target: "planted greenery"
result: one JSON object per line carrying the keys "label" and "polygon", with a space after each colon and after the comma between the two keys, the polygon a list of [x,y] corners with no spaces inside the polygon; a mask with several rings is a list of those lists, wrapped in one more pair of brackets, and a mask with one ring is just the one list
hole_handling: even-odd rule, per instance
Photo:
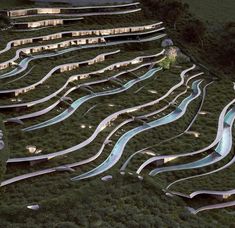
{"label": "planted greenery", "polygon": [[[183,133],[197,113],[202,97],[198,98],[189,105],[186,113],[181,119],[168,125],[155,128],[137,135],[129,141],[119,162],[111,169],[99,176],[83,181],[73,182],[69,179],[90,170],[101,164],[109,155],[118,139],[125,133],[143,124],[139,121],[133,121],[119,129],[111,138],[112,142],[106,145],[101,155],[95,160],[88,164],[76,167],[74,172],[58,172],[29,179],[1,188],[0,197],[1,227],[32,227],[36,226],[41,227],[124,227],[199,227],[230,227],[234,216],[229,214],[232,209],[208,212],[199,216],[192,216],[184,207],[189,206],[198,207],[206,203],[216,203],[217,199],[201,198],[191,201],[185,201],[178,197],[169,198],[162,191],[168,184],[177,179],[210,171],[222,166],[232,159],[233,153],[217,164],[198,170],[191,170],[165,173],[158,175],[153,178],[148,176],[149,171],[157,167],[155,163],[145,168],[141,174],[144,178],[142,182],[134,173],[138,167],[150,157],[146,155],[138,155],[128,165],[126,175],[120,176],[119,169],[130,155],[139,150],[150,146],[155,153],[161,155],[167,155],[190,152],[205,147],[212,142],[216,135],[218,118],[224,106],[234,98],[234,92],[231,77],[222,78],[220,74],[222,80],[216,81],[208,87],[206,97],[202,108],[207,114],[198,116],[190,130],[200,132],[198,139],[188,134],[183,134],[178,137],[162,143],[166,140]],[[102,120],[113,113],[123,109],[132,107],[158,99],[166,93],[169,89],[180,81],[180,73],[185,69],[192,67],[192,63],[178,58],[178,49],[172,47],[167,50],[167,58],[160,64],[164,69],[156,74],[153,78],[138,83],[127,91],[118,95],[96,98],[85,103],[71,116],[64,121],[46,128],[30,132],[22,132],[22,128],[42,122],[59,114],[69,107],[70,103],[62,102],[53,110],[37,118],[24,120],[24,125],[7,124],[4,133],[9,139],[9,155],[7,148],[1,152],[2,160],[2,170],[5,172],[5,162],[6,158],[34,156],[25,148],[29,145],[33,145],[42,150],[40,154],[46,154],[65,149],[81,143],[91,135]],[[40,79],[56,65],[89,59],[100,53],[121,49],[120,53],[111,57],[104,62],[85,67],[61,74],[56,74],[46,81],[46,85],[40,85],[37,89],[21,95],[22,102],[39,99],[48,95],[59,89],[71,75],[88,72],[101,69],[113,63],[131,59],[139,55],[155,54],[161,50],[159,42],[151,42],[144,44],[127,44],[83,51],[73,52],[57,57],[34,61],[30,64],[29,68],[35,66],[29,75],[8,85],[1,84],[2,89],[19,87],[34,83]],[[148,24],[164,19],[171,28],[168,32],[175,38],[174,43],[182,40],[181,34],[186,25],[189,16],[187,6],[179,3],[172,3],[166,6],[166,1],[148,1],[142,2],[143,11],[137,14],[122,16],[89,18],[77,24],[66,27],[60,27],[39,31],[27,32],[27,36],[33,36],[61,31],[78,30],[78,29],[116,27],[124,25]],[[121,115],[102,131],[98,135],[94,141],[85,147],[66,156],[55,158],[49,161],[31,166],[27,164],[9,165],[4,176],[3,180],[20,175],[62,165],[69,164],[89,158],[98,152],[109,133],[122,122],[134,116],[140,116],[155,111],[164,107],[177,95],[185,90],[187,86],[183,85],[177,89],[166,99],[152,106],[126,114]],[[175,185],[173,190],[185,190],[189,191],[201,188],[222,189],[234,188],[234,166],[225,171],[206,177],[185,182],[179,185]],[[5,110],[2,114],[2,120],[12,117],[41,110],[56,102],[63,93],[47,102],[25,109]],[[90,78],[71,83],[64,92],[73,86],[83,83],[110,77],[124,70],[132,69],[135,65],[96,75]],[[202,54],[201,47],[196,47],[203,38],[205,49],[209,55],[207,33],[197,41],[187,41],[189,52]],[[2,47],[12,39],[20,38],[26,34],[9,31],[3,31],[2,36],[4,40]],[[98,92],[119,87],[114,83],[108,82],[93,86],[94,92]],[[206,152],[195,157],[170,162],[166,165],[190,162],[194,159],[198,159],[210,153]],[[73,100],[79,99],[89,93],[81,90],[76,90],[70,94]],[[171,106],[158,116],[152,116],[147,121],[162,117],[174,110],[176,106]],[[195,79],[204,79],[201,88],[211,81],[211,75],[207,74]],[[135,78],[133,74],[128,74],[120,77],[121,82],[125,83]],[[37,211],[30,211],[25,206],[38,203],[41,208]],[[187,93],[178,98],[177,104],[192,93],[189,87]],[[99,179],[106,175],[112,175],[113,179],[108,182],[104,182]],[[142,76],[148,69],[145,68],[135,71],[136,76]],[[197,68],[186,76],[191,76],[204,70]],[[1,97],[1,104],[9,104],[11,100]],[[9,80],[1,80],[6,84]],[[1,124],[0,129],[5,129]],[[127,173],[132,171],[133,175]]]}

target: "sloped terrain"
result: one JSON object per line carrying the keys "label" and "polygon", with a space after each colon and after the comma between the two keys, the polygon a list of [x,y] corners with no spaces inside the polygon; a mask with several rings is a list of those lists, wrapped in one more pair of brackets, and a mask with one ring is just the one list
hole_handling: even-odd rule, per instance
{"label": "sloped terrain", "polygon": [[[29,10],[27,8],[7,10],[2,12],[4,18],[12,22],[1,31],[5,41],[1,43],[0,58],[0,78],[1,148],[1,202],[0,207],[2,227],[152,227],[172,226],[188,227],[228,227],[232,224],[234,200],[234,182],[232,173],[234,168],[234,135],[233,124],[235,116],[234,100],[234,85],[232,79],[216,77],[195,61],[183,53],[172,41],[165,23],[160,20],[149,20],[145,7],[138,3],[81,8],[58,7]],[[57,24],[56,19],[71,18],[75,15],[83,19],[69,23]],[[41,24],[41,20],[50,22]]]}

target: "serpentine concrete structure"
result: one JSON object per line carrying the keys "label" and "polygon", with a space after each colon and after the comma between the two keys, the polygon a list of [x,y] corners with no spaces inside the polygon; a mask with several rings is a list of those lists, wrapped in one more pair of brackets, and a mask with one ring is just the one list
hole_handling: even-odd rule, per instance
{"label": "serpentine concrete structure", "polygon": [[[231,161],[228,162],[228,163],[221,167],[212,171],[197,175],[192,176],[185,178],[180,179],[173,182],[166,187],[166,191],[167,191],[173,194],[178,195],[185,196],[186,194],[174,191],[169,190],[172,186],[181,182],[196,178],[200,178],[201,177],[206,176],[217,173],[218,172],[222,171],[232,166],[235,162],[235,156],[234,156]],[[197,192],[193,193],[193,194],[197,194],[195,193]],[[212,190],[211,192],[213,192]]]}
{"label": "serpentine concrete structure", "polygon": [[169,191],[171,194],[179,196],[186,198],[192,199],[193,198],[200,195],[204,195],[215,196],[217,198],[227,199],[228,198],[235,194],[235,189],[231,189],[233,190],[221,191],[205,190],[201,190],[195,191],[190,194],[186,194],[175,191]]}
{"label": "serpentine concrete structure", "polygon": [[[52,77],[54,73],[58,72],[62,73],[63,72],[72,70],[77,69],[82,65],[87,64],[85,65],[90,65],[101,62],[105,61],[105,59],[111,55],[112,55],[116,54],[120,52],[120,50],[116,50],[116,51],[109,52],[97,55],[97,56],[91,59],[83,61],[73,63],[63,64],[55,67],[48,72],[42,79],[37,82],[33,84],[22,88],[5,90],[0,91],[0,94],[15,94],[15,96],[17,96],[22,93],[25,93],[36,88],[38,86],[42,84],[51,77]],[[4,107],[5,106],[1,107],[4,108]]]}
{"label": "serpentine concrete structure", "polygon": [[5,145],[3,138],[4,134],[3,136],[3,132],[0,128],[0,151],[4,149]]}
{"label": "serpentine concrete structure", "polygon": [[[26,119],[33,118],[44,115],[52,110],[59,104],[64,101],[64,99],[68,98],[67,96],[72,92],[83,87],[91,86],[92,85],[97,84],[108,81],[111,79],[113,79],[114,76],[112,76],[112,77],[98,81],[94,81],[94,82],[80,84],[77,86],[73,87],[66,92],[61,98],[54,103],[47,107],[41,110],[31,113],[20,116],[15,117],[5,120],[5,122],[14,122],[18,120],[22,120]],[[137,67],[136,68],[121,72],[119,74],[115,75],[117,77],[118,75],[122,75],[133,72],[140,69],[144,67],[149,67],[153,64],[151,63],[145,63],[147,64],[143,64]],[[72,99],[71,102],[73,101]]]}
{"label": "serpentine concrete structure", "polygon": [[[8,159],[7,163],[29,162],[36,161],[45,161],[52,158],[74,152],[79,149],[87,145],[94,140],[101,130],[102,129],[106,127],[108,123],[109,123],[114,119],[115,119],[120,115],[126,113],[128,113],[139,110],[142,108],[148,107],[156,104],[165,99],[174,89],[178,88],[178,85],[175,85],[164,95],[160,98],[144,104],[129,108],[122,110],[119,111],[109,116],[102,121],[96,129],[92,136],[82,143],[72,147],[65,150],[60,151],[45,155],[36,156],[21,158],[16,158]],[[190,71],[190,70],[195,68],[196,66],[194,65],[186,71]]]}
{"label": "serpentine concrete structure", "polygon": [[[32,118],[40,116],[45,114],[54,109],[59,103],[63,102],[64,98],[65,100],[69,94],[74,91],[82,87],[85,87],[104,82],[109,81],[107,80],[114,78],[112,77],[109,78],[97,81],[86,83],[80,84],[77,86],[75,86],[70,89],[59,99],[54,103],[46,108],[39,111],[33,112],[35,113],[30,113],[25,115],[14,117],[6,120],[6,122],[11,122],[15,120],[20,120]],[[133,69],[121,72],[117,75],[121,75],[138,70],[144,67],[150,66],[153,64],[151,63],[145,63]],[[51,95],[51,96],[53,95],[54,98],[54,94]],[[49,100],[51,98],[50,96]],[[65,88],[64,86],[63,88]]]}
{"label": "serpentine concrete structure", "polygon": [[[71,18],[72,17],[82,17],[99,16],[106,16],[119,15],[123,15],[127,14],[134,13],[141,11],[141,8],[137,8],[135,9],[130,9],[114,11],[106,12],[101,12],[85,13],[69,14],[52,14],[52,16],[67,17]],[[29,15],[32,17],[38,16],[40,15]],[[26,17],[25,15],[24,17]],[[14,19],[16,19],[15,17]],[[55,18],[54,20],[56,20]]]}
{"label": "serpentine concrete structure", "polygon": [[[221,113],[219,117],[218,124],[217,134],[216,137],[212,143],[206,147],[201,149],[200,150],[186,153],[183,153],[171,155],[163,155],[154,157],[148,160],[142,164],[139,168],[137,172],[138,174],[148,165],[153,162],[160,160],[164,160],[163,164],[164,163],[173,160],[177,158],[183,157],[192,156],[199,154],[200,154],[211,149],[218,144],[222,137],[224,121],[225,115],[231,105],[235,103],[235,99],[233,100],[225,106]],[[147,147],[150,148],[152,147]]]}
{"label": "serpentine concrete structure", "polygon": [[[72,164],[68,164],[57,167],[47,169],[31,173],[22,175],[17,177],[12,178],[2,182],[1,185],[1,186],[5,186],[19,181],[34,177],[59,171],[61,167],[64,167],[64,171],[68,170],[68,168],[74,168],[78,166],[86,164],[93,161],[98,158],[101,154],[105,146],[111,142],[110,138],[115,132],[123,126],[131,122],[136,121],[136,118],[139,118],[137,117],[133,117],[124,121],[116,127],[115,128],[107,137],[101,147],[99,151],[93,156],[89,158],[82,161],[77,162]],[[156,114],[156,111],[148,114],[146,115],[149,117]],[[139,116],[140,119],[143,116]],[[161,110],[157,111],[160,112],[160,111]]]}
{"label": "serpentine concrete structure", "polygon": [[161,68],[157,69],[153,69],[149,71],[144,75],[133,80],[129,81],[120,87],[115,89],[109,90],[103,92],[93,93],[80,98],[73,102],[68,109],[67,109],[60,114],[51,119],[48,120],[42,123],[23,129],[25,131],[30,131],[50,126],[60,122],[63,121],[71,116],[80,106],[86,102],[91,100],[92,99],[105,96],[115,95],[124,92],[133,86],[137,83],[142,81],[148,79],[154,75],[157,71],[161,70]]}
{"label": "serpentine concrete structure", "polygon": [[[130,7],[137,6],[141,3],[137,2],[134,2],[136,3],[119,4],[115,5],[102,5],[98,6],[78,7],[73,7],[71,8],[67,7],[63,7],[43,8],[34,8],[24,9],[20,9],[5,11],[1,11],[1,13],[13,19],[17,19],[18,18],[35,16],[48,15],[55,15],[64,16],[66,11],[67,14],[65,14],[69,16],[75,11],[91,9],[108,9],[125,8]],[[100,12],[101,14],[102,16],[102,12]]]}
{"label": "serpentine concrete structure", "polygon": [[92,142],[101,131],[112,121],[116,119],[119,115],[132,112],[136,110],[156,104],[159,101],[154,100],[154,101],[141,105],[121,110],[109,116],[102,121],[98,126],[92,136],[88,138],[88,139],[81,143],[68,149],[53,153],[45,155],[33,156],[32,157],[18,158],[9,159],[7,162],[8,163],[27,162],[35,161],[39,160],[44,161],[49,160],[55,157],[65,155],[74,152],[79,149],[87,145]]}
{"label": "serpentine concrete structure", "polygon": [[231,201],[223,203],[208,205],[197,209],[189,208],[188,209],[191,213],[196,215],[197,214],[200,212],[208,210],[212,210],[217,209],[226,208],[235,206],[235,201]]}
{"label": "serpentine concrete structure", "polygon": [[[46,97],[37,100],[24,103],[8,105],[0,105],[0,109],[7,108],[26,107],[30,107],[47,101],[56,96],[65,89],[66,89],[69,84],[70,83],[78,80],[79,79],[84,79],[92,77],[92,75],[102,74],[106,72],[106,71],[110,71],[114,69],[117,69],[121,67],[125,67],[129,65],[133,65],[142,63],[145,59],[149,59],[155,58],[164,54],[165,50],[160,51],[162,52],[152,55],[144,56],[140,56],[130,60],[115,63],[108,66],[99,70],[87,73],[79,74],[70,76],[66,83],[59,89]],[[62,97],[68,96],[67,95],[76,89],[80,88],[82,86],[88,86],[105,82],[109,81],[112,77],[109,78],[100,80],[92,82],[79,84],[79,85],[72,88],[68,91],[65,93],[67,94]],[[140,69],[138,66],[137,68],[130,70],[128,70],[118,74],[119,75],[121,75],[125,73],[131,72],[135,70]],[[140,66],[145,67],[143,66],[148,66],[148,64],[143,64]],[[109,52],[114,54],[118,53],[118,51],[116,52]],[[106,52],[105,55],[110,56]]]}
{"label": "serpentine concrete structure", "polygon": [[119,160],[122,155],[123,152],[126,145],[131,138],[140,133],[151,129],[156,127],[165,125],[175,121],[182,117],[185,113],[187,109],[187,106],[201,94],[201,91],[199,87],[202,81],[203,80],[199,80],[194,82],[192,86],[193,92],[189,97],[185,98],[177,108],[172,112],[166,116],[163,117],[154,121],[146,123],[143,125],[139,127],[133,129],[121,136],[115,145],[111,153],[107,159],[101,164],[92,170],[81,175],[73,178],[71,179],[75,181],[77,180],[86,179],[100,174],[106,171],[114,166]]}
{"label": "serpentine concrete structure", "polygon": [[[78,181],[94,177],[120,168],[120,174],[128,173],[138,180],[144,180],[140,174],[146,167],[151,168],[150,177],[165,172],[176,172],[176,179],[172,173],[165,181],[169,180],[162,190],[167,196],[180,197],[184,200],[199,204],[198,208],[186,207],[193,215],[204,211],[235,206],[235,187],[230,183],[224,184],[226,180],[231,181],[235,157],[233,146],[233,127],[235,119],[235,100],[227,89],[228,82],[235,84],[228,77],[225,82],[213,77],[214,73],[209,70],[202,72],[202,63],[192,64],[197,61],[188,54],[183,53],[166,34],[163,22],[154,22],[146,17],[146,6],[143,13],[139,1],[127,4],[105,5],[86,7],[39,7],[24,9],[0,10],[0,16],[10,20],[1,30],[4,40],[1,45],[0,57],[0,113],[6,124],[7,135],[0,128],[0,154],[5,155],[8,134],[12,150],[8,158],[2,159],[2,166],[7,169],[4,179],[0,184],[1,188],[11,184],[48,174],[55,174],[69,171],[71,181]],[[213,112],[215,106],[209,105],[208,110],[202,111],[202,107],[218,98],[215,104],[226,100],[225,107],[220,108],[215,125],[215,132],[210,142],[199,149],[172,152],[156,153],[160,145],[169,146],[186,135],[194,135],[186,139],[194,141],[194,137],[198,139],[193,144],[206,138],[199,136],[207,132],[194,131],[193,125],[198,121],[206,123],[210,117],[202,116]],[[127,151],[130,141],[142,133],[148,138],[163,126],[173,131],[169,134],[162,134],[162,140],[147,139],[145,148],[133,152]],[[140,157],[134,164],[134,172],[127,172],[127,166],[138,156],[148,155],[147,159]],[[16,198],[17,191],[10,191],[7,196],[8,200]],[[113,175],[104,174],[102,181],[114,180]],[[125,152],[129,152],[127,159],[117,168]],[[181,174],[180,170],[189,170],[193,172],[188,175],[188,171]],[[211,199],[220,203],[208,205]],[[201,204],[203,197],[207,197],[208,202]],[[79,56],[80,52],[87,52],[86,57]],[[216,84],[210,90],[206,90],[212,83]],[[49,142],[53,136],[54,147]],[[44,63],[49,65],[40,70]],[[206,127],[212,129],[211,122]],[[38,179],[38,184],[42,183],[43,179]],[[24,186],[31,184],[26,182]],[[94,123],[94,118],[98,118]]]}
{"label": "serpentine concrete structure", "polygon": [[[123,173],[127,167],[132,158],[138,154],[143,154],[151,152],[150,154],[153,158],[148,159],[147,161],[142,164],[136,172],[137,174],[141,174],[140,173],[146,166],[154,161],[159,160],[163,160],[164,156],[156,156],[155,152],[152,150],[151,149],[155,146],[168,142],[183,135],[183,134],[189,130],[197,118],[199,112],[200,112],[202,105],[203,105],[207,87],[212,83],[208,83],[203,89],[203,96],[200,107],[199,108],[197,113],[194,117],[193,119],[187,127],[183,132],[175,136],[168,139],[166,139],[153,146],[150,146],[146,148],[140,150],[131,155],[125,162],[120,169],[120,172]],[[179,97],[180,97],[185,94],[188,90],[188,88],[187,87],[184,91],[179,94],[163,108],[164,110],[169,107],[173,104],[175,104]],[[204,74],[205,73],[201,72],[188,78],[188,79],[185,84],[185,86],[187,86],[189,81],[196,77],[200,76]],[[167,161],[166,159],[163,163]]]}
{"label": "serpentine concrete structure", "polygon": [[2,50],[0,50],[0,54],[6,52],[12,48],[12,47],[16,47],[28,44],[54,40],[59,39],[61,39],[65,37],[75,37],[97,35],[102,35],[102,36],[106,35],[110,35],[127,33],[145,31],[153,29],[157,29],[161,27],[163,24],[163,22],[157,22],[157,23],[146,25],[137,26],[123,27],[114,28],[102,29],[79,30],[68,31],[55,33],[47,35],[34,37],[30,37],[26,38],[13,40],[7,43],[6,47]]}
{"label": "serpentine concrete structure", "polygon": [[[208,86],[210,86],[213,82],[213,81],[209,83],[203,88],[203,95],[201,103],[196,115],[194,117],[190,123],[185,130],[181,133],[171,138],[164,140],[156,145],[150,146],[139,151],[143,151],[151,149],[154,147],[163,143],[169,142],[171,140],[178,138],[188,132],[196,120],[203,106],[206,95],[206,91]],[[157,156],[153,156],[155,157],[149,159],[142,164],[135,173],[140,174],[143,169],[150,164],[154,162],[156,162],[160,160],[162,164],[166,163],[172,160],[176,159],[175,155],[161,155]],[[181,155],[177,155],[177,157],[180,156],[178,157],[188,156],[184,154],[179,154]],[[193,77],[197,76],[199,75],[196,75]],[[187,81],[186,86],[188,83]]]}
{"label": "serpentine concrete structure", "polygon": [[32,66],[30,69],[21,76],[14,79],[7,81],[9,82],[4,83],[5,85],[10,84],[19,80],[28,76],[30,73],[35,67],[36,66]]}
{"label": "serpentine concrete structure", "polygon": [[[93,156],[89,158],[82,161],[77,162],[72,164],[68,164],[60,166],[39,171],[19,176],[3,181],[0,186],[2,187],[16,182],[34,177],[43,175],[55,172],[57,172],[62,169],[59,169],[63,167],[64,167],[64,171],[68,171],[68,168],[74,168],[91,162],[98,158],[101,154],[106,145],[113,141],[110,140],[110,139],[117,131],[118,130],[125,125],[136,120],[135,116],[131,118],[124,121],[115,128],[106,138],[99,151]],[[148,114],[148,116],[154,115],[155,113],[156,112]],[[142,117],[140,116],[139,116],[140,118]]]}
{"label": "serpentine concrete structure", "polygon": [[[12,23],[13,27],[17,29],[17,28],[21,30],[24,29],[24,31],[31,31],[36,29],[37,28],[43,28],[57,26],[61,25],[65,25],[69,23],[74,23],[80,21],[84,19],[83,17],[76,17],[78,18],[60,19],[49,19],[36,21],[30,22],[14,22]],[[30,30],[25,30],[25,29],[29,29]]]}
{"label": "serpentine concrete structure", "polygon": [[0,184],[1,187],[30,178],[39,176],[52,173],[57,172],[61,170],[61,168],[64,168],[64,171],[68,171],[68,168],[74,168],[91,162],[98,158],[102,152],[106,144],[107,145],[109,142],[109,140],[114,133],[119,129],[126,124],[130,122],[129,120],[126,120],[116,127],[108,136],[98,152],[98,153],[93,156],[89,158],[72,164],[68,164],[52,168],[46,169],[39,171],[31,173],[18,176],[4,181]]}
{"label": "serpentine concrete structure", "polygon": [[[56,56],[67,53],[72,51],[79,50],[85,48],[108,46],[116,45],[126,43],[132,43],[147,42],[155,40],[160,39],[166,36],[165,34],[158,35],[158,33],[163,31],[165,28],[164,27],[146,32],[141,32],[117,35],[96,36],[94,37],[83,38],[68,40],[62,42],[45,45],[23,48],[16,51],[16,56],[11,59],[7,61],[0,64],[0,70],[5,69],[11,66],[16,61],[19,59],[22,53],[26,54],[26,55],[46,50],[49,51],[55,50],[59,48],[65,48],[71,46],[76,46],[69,49],[64,49],[61,51],[57,51],[57,53],[42,54],[37,56],[31,56],[23,60],[18,64],[22,68],[18,73],[23,71],[27,67],[28,63],[34,59],[39,59]],[[124,38],[120,41],[111,41],[115,37]],[[130,40],[130,36],[134,38],[134,40]],[[151,36],[153,37],[148,37]]]}
{"label": "serpentine concrete structure", "polygon": [[177,180],[173,182],[166,187],[166,191],[171,192],[172,192],[172,194],[180,195],[182,196],[187,195],[179,192],[169,190],[172,186],[181,182],[183,182],[191,179],[198,178],[206,176],[217,173],[218,172],[222,171],[232,166],[235,162],[235,155],[228,163],[217,169],[213,170],[212,171],[197,175],[191,176]]}
{"label": "serpentine concrete structure", "polygon": [[199,160],[189,163],[168,167],[157,168],[149,173],[153,176],[163,172],[172,171],[182,170],[200,168],[210,165],[211,165],[221,160],[227,156],[231,150],[232,148],[232,131],[233,123],[235,119],[235,107],[234,107],[225,115],[223,128],[221,138],[217,146],[214,151],[214,152],[203,158]]}
{"label": "serpentine concrete structure", "polygon": [[[102,121],[98,126],[92,136],[80,144],[77,145],[67,149],[49,154],[45,155],[33,156],[31,157],[17,158],[8,159],[7,163],[29,162],[40,161],[46,161],[55,157],[62,156],[76,151],[92,142],[101,131],[101,129],[103,129],[112,121],[122,114],[129,113],[157,104],[162,100],[164,100],[174,89],[178,87],[178,85],[175,85],[164,95],[158,99],[149,102],[144,104],[129,108],[122,110],[119,111],[109,116]],[[192,68],[188,69],[188,71],[195,68],[195,64]]]}
{"label": "serpentine concrete structure", "polygon": [[[77,162],[72,164],[68,164],[56,167],[43,170],[19,176],[3,181],[0,186],[2,187],[19,181],[43,175],[55,172],[59,172],[62,167],[64,171],[68,171],[69,168],[74,168],[91,162],[98,158],[101,154],[106,145],[113,141],[110,140],[110,139],[113,135],[118,130],[125,125],[136,120],[135,116],[131,118],[124,121],[116,127],[115,128],[106,138],[99,151],[93,156],[89,158],[82,161]],[[153,115],[156,113],[154,112],[149,114],[147,115],[149,116]],[[140,118],[142,117],[140,116],[139,116]]]}
{"label": "serpentine concrete structure", "polygon": [[[32,85],[24,87],[24,88],[10,90],[6,90],[0,91],[0,94],[10,94],[14,93],[15,95],[19,95],[18,94],[26,92],[35,88],[35,84],[36,86],[40,84],[41,84],[42,80],[44,81],[45,78],[44,76],[44,79],[43,79],[36,83]],[[137,43],[142,42],[147,42],[152,40],[156,40],[161,38],[165,36],[165,33],[164,35],[160,35],[160,36],[153,37],[139,41],[135,41],[134,42],[134,43],[137,42]],[[124,41],[121,43],[132,43],[133,41],[130,41],[124,42]],[[114,44],[115,43],[111,44],[114,45]]]}
{"label": "serpentine concrete structure", "polygon": [[[35,83],[31,85],[21,88],[16,89],[12,89],[4,90],[0,91],[0,93],[5,94],[10,94],[14,93],[16,96],[22,93],[25,93],[36,88],[38,86],[42,84],[56,73],[56,72],[60,72],[61,73],[66,71],[70,71],[76,69],[77,69],[82,65],[87,64],[85,65],[90,65],[101,62],[105,61],[106,58],[112,55],[114,55],[120,52],[120,50],[116,50],[116,51],[109,52],[100,54],[93,58],[88,60],[78,62],[70,63],[59,65],[50,70],[42,79]],[[4,106],[1,107],[4,108]],[[10,107],[5,107],[8,108]]]}

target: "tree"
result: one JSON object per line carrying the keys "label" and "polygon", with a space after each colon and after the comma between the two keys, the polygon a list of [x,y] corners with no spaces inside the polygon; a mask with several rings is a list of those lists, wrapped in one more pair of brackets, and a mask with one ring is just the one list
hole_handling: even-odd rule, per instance
{"label": "tree", "polygon": [[226,24],[225,25],[222,32],[221,30],[221,36],[217,42],[215,52],[215,57],[216,55],[219,63],[220,64],[224,66],[228,66],[233,69],[235,66],[235,42],[234,38],[235,32],[235,24],[234,22],[230,22]]}
{"label": "tree", "polygon": [[145,10],[147,11],[146,13],[148,16],[150,11],[151,12],[150,15],[153,16],[155,16],[151,14],[155,13],[154,9],[155,10],[158,17],[163,18],[161,19],[173,25],[176,30],[177,21],[178,22],[188,11],[189,5],[187,4],[183,4],[182,2],[174,0],[147,0],[142,2],[147,6]]}
{"label": "tree", "polygon": [[175,29],[176,29],[177,22],[185,15],[189,7],[189,5],[188,4],[184,4],[178,1],[173,1],[167,2],[169,1],[163,1],[162,5],[163,9],[163,19],[164,19],[170,23],[173,24]]}
{"label": "tree", "polygon": [[198,42],[200,41],[202,47],[204,46],[203,43],[203,39],[205,35],[206,29],[206,28],[203,22],[197,19],[196,20],[192,20],[188,22],[186,26],[184,27],[182,32],[183,38],[185,41],[190,42]]}

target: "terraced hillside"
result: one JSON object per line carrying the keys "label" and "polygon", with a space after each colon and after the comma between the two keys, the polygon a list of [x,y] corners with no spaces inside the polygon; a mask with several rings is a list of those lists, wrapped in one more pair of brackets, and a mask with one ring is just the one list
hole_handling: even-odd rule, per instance
{"label": "terraced hillside", "polygon": [[234,206],[234,148],[233,126],[235,115],[234,83],[228,78],[216,78],[183,53],[174,43],[167,34],[167,29],[162,21],[150,21],[140,3],[131,4],[94,6],[71,8],[67,7],[8,9],[0,12],[7,23],[1,30],[1,36],[4,40],[0,45],[0,141],[1,175],[0,202],[1,227],[152,227],[171,227],[175,226],[214,227],[231,226]]}

